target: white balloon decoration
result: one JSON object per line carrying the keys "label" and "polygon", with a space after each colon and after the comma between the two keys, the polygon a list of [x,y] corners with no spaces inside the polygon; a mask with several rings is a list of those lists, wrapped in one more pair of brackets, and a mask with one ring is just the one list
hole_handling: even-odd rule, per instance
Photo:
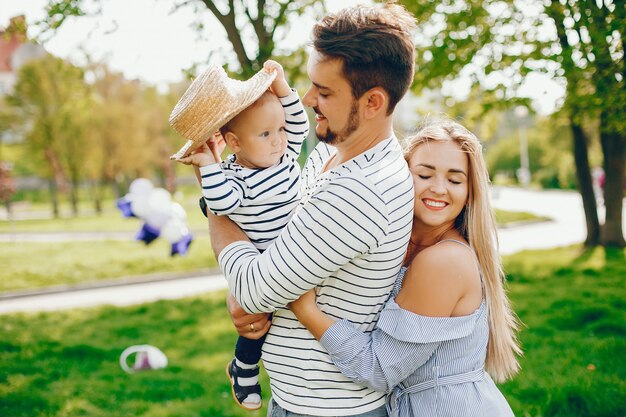
{"label": "white balloon decoration", "polygon": [[186,222],[187,216],[184,208],[178,203],[173,201],[169,192],[162,188],[155,188],[149,179],[139,178],[131,182],[128,194],[116,201],[117,206],[125,217],[134,216],[143,220],[144,224],[135,238],[148,244],[158,237],[161,236],[171,243],[171,255],[186,255],[190,244],[193,239]]}

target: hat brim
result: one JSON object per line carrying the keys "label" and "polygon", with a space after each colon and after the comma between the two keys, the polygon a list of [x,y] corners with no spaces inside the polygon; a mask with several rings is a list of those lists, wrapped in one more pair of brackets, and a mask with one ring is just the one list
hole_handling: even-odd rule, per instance
{"label": "hat brim", "polygon": [[276,76],[276,71],[269,72],[262,70],[246,81],[235,80],[228,77],[222,68],[213,66],[209,68],[193,81],[174,108],[169,119],[170,125],[182,136],[188,140],[170,159],[178,160],[187,156],[205,142],[219,129],[256,101],[268,90]]}

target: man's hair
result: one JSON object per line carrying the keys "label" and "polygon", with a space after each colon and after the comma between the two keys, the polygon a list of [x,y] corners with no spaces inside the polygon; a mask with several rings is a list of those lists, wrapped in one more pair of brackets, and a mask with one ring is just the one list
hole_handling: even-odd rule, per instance
{"label": "man's hair", "polygon": [[272,91],[268,89],[258,99],[243,110],[235,116],[223,126],[219,130],[224,138],[227,132],[232,132],[234,127],[238,122],[237,120],[238,116],[247,110],[264,104],[269,101],[274,100],[278,101],[277,97]]}
{"label": "man's hair", "polygon": [[356,100],[373,87],[381,87],[389,94],[388,116],[392,113],[396,105],[409,88],[413,80],[415,63],[412,33],[416,26],[416,19],[402,6],[389,2],[383,5],[367,6],[361,5],[344,9],[326,16],[313,27],[313,46],[317,52],[330,59],[340,59],[343,64],[343,74],[351,86],[353,96]]}

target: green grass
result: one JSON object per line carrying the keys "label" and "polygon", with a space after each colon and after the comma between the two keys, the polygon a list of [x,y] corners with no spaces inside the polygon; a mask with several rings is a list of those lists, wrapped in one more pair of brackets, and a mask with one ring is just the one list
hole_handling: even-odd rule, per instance
{"label": "green grass", "polygon": [[[251,413],[240,409],[231,400],[229,387],[223,369],[232,352],[236,336],[226,312],[223,291],[213,294],[182,300],[160,302],[125,308],[108,307],[52,313],[7,315],[0,320],[0,415],[13,417],[30,416],[252,416],[265,416],[266,409]],[[520,337],[525,352],[520,375],[500,387],[518,417],[622,417],[626,406],[626,330],[625,251],[608,251],[601,249],[583,253],[578,246],[554,250],[525,252],[505,258],[505,266],[510,278],[509,289],[515,308],[525,325]],[[126,346],[147,342],[159,347],[168,355],[171,364],[163,370],[127,375],[118,367],[118,356]],[[268,381],[262,372],[265,399],[269,397]]]}
{"label": "green grass", "polygon": [[548,218],[540,216],[535,215],[531,213],[525,212],[514,212],[495,209],[496,220],[499,227],[509,227],[519,223],[542,221],[548,220]]}
{"label": "green grass", "polygon": [[133,218],[123,218],[118,211],[112,209],[108,209],[103,211],[102,215],[87,214],[76,217],[65,217],[58,219],[41,219],[10,221],[0,221],[0,233],[25,233],[66,232],[115,231],[133,231],[138,230],[141,226],[140,220]]}
{"label": "green grass", "polygon": [[511,296],[516,311],[526,326],[520,337],[525,351],[520,375],[502,387],[517,416],[542,416],[561,417],[584,416],[615,417],[622,416],[626,407],[626,358],[626,270],[625,251],[597,249],[583,253],[578,246],[553,250],[524,252],[508,257],[505,261]]}
{"label": "green grass", "polygon": [[[248,412],[236,406],[231,399],[230,386],[224,371],[225,365],[232,356],[236,336],[226,312],[224,292],[190,300],[159,302],[142,306],[121,309],[108,307],[96,309],[37,315],[16,315],[2,318],[0,326],[0,415],[9,417],[36,416],[67,417],[71,416],[110,417],[144,416],[149,417],[172,416],[263,416],[266,411]],[[126,346],[145,343],[155,345],[165,352],[169,360],[169,366],[163,370],[128,375],[121,370],[118,363],[120,354]],[[267,378],[263,375],[262,382],[265,392],[269,393]]]}
{"label": "green grass", "polygon": [[[134,218],[122,218],[119,212],[112,208],[106,209],[101,216],[87,215],[71,218],[32,220],[23,220],[14,222],[0,221],[0,233],[85,232],[101,231],[108,232],[129,232],[128,241],[111,240],[107,241],[41,242],[22,242],[0,243],[0,292],[4,291],[21,290],[58,285],[68,285],[108,279],[163,272],[182,272],[215,267],[216,263],[208,238],[206,220],[196,208],[196,197],[183,198],[188,214],[190,227],[194,230],[195,240],[191,245],[189,256],[169,258],[169,244],[162,239],[158,239],[149,246],[133,240],[131,235],[141,227],[141,220]],[[531,214],[497,211],[499,223],[526,221],[537,218]]]}
{"label": "green grass", "polygon": [[0,291],[21,290],[65,284],[72,284],[154,273],[192,271],[216,267],[217,263],[210,245],[208,233],[202,235],[196,234],[186,256],[170,256],[170,244],[166,240],[159,238],[147,246],[141,242],[130,239],[126,241],[100,241],[47,243],[27,242],[0,243]]}
{"label": "green grass", "polygon": [[[78,216],[72,217],[67,205],[62,206],[62,217],[58,219],[49,218],[9,221],[4,220],[0,221],[0,233],[68,232],[119,231],[134,231],[140,228],[141,223],[139,219],[133,218],[123,218],[116,208],[114,200],[108,200],[103,203],[103,213],[97,216],[90,207],[83,202]],[[189,226],[194,230],[206,230],[206,220],[201,214],[197,206],[197,193],[189,192],[177,199],[187,212]],[[501,210],[496,210],[496,218],[499,226],[505,226],[519,222],[538,221],[547,219],[527,212],[513,212]],[[23,215],[36,212],[49,214],[49,204],[32,203],[20,208],[16,206],[15,211]]]}
{"label": "green grass", "polygon": [[[116,207],[114,200],[108,200],[103,203],[103,213],[97,216],[91,207],[82,207],[77,217],[72,217],[67,206],[62,206],[62,217],[58,219],[49,218],[51,214],[49,205],[29,204],[21,209],[15,208],[15,216],[21,215],[26,216],[36,214],[44,218],[10,221],[4,220],[0,221],[0,233],[65,232],[123,231],[135,231],[141,227],[141,221],[136,218],[123,218],[120,212]],[[198,207],[198,198],[196,194],[186,197],[182,197],[176,200],[184,207],[187,213],[189,227],[194,230],[206,230],[206,219],[201,213]]]}

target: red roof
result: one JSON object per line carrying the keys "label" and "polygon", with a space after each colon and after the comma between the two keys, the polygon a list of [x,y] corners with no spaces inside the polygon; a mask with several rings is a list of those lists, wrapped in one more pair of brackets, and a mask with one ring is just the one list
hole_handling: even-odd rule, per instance
{"label": "red roof", "polygon": [[26,37],[25,35],[26,29],[24,16],[18,16],[11,18],[8,31],[0,30],[0,72],[9,72],[13,71],[11,64],[11,58],[16,49],[26,41]]}

